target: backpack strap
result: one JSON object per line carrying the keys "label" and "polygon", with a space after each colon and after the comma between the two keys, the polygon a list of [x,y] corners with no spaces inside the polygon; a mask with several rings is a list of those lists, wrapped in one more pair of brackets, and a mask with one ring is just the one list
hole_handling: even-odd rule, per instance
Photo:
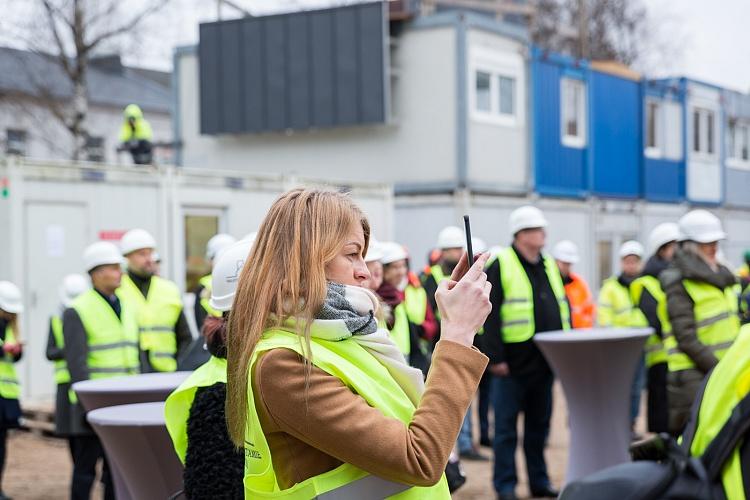
{"label": "backpack strap", "polygon": [[748,393],[734,408],[728,420],[724,425],[705,450],[701,458],[711,479],[716,480],[719,476],[724,465],[732,452],[741,440],[750,429],[750,393]]}

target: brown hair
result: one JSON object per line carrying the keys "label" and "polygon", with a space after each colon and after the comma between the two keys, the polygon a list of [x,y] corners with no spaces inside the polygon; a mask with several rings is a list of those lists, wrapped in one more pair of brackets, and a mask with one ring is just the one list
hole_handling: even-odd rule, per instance
{"label": "brown hair", "polygon": [[[338,254],[348,233],[359,224],[363,229],[365,241],[364,256],[369,242],[370,227],[366,217],[348,195],[333,191],[301,188],[292,190],[282,195],[274,202],[261,225],[249,256],[240,275],[228,323],[227,391],[226,412],[229,435],[236,446],[242,447],[244,442],[248,406],[255,403],[248,401],[248,390],[250,363],[256,346],[264,330],[279,326],[287,317],[300,317],[303,325],[309,325],[324,302],[327,289],[325,266]],[[305,341],[304,348],[310,353],[309,326],[302,333]]]}

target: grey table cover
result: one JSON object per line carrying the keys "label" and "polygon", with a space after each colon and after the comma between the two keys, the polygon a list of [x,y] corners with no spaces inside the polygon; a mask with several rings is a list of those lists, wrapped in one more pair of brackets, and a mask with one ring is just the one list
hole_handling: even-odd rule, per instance
{"label": "grey table cover", "polygon": [[569,415],[570,439],[566,477],[566,483],[607,467],[629,461],[628,449],[631,436],[630,409],[630,394],[636,368],[646,339],[652,332],[651,328],[636,329],[592,328],[588,329],[540,333],[533,336],[535,341],[561,383],[566,397]]}

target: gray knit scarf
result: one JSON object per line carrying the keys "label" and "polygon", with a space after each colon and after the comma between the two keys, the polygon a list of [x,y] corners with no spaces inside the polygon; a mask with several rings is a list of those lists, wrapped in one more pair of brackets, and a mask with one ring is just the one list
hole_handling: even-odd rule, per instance
{"label": "gray knit scarf", "polygon": [[367,315],[357,312],[347,296],[347,287],[338,283],[329,282],[327,288],[327,294],[324,303],[316,315],[316,319],[327,320],[342,320],[345,324],[349,332],[353,335],[365,335],[375,333],[378,328],[377,320],[374,315],[374,311],[371,309]]}

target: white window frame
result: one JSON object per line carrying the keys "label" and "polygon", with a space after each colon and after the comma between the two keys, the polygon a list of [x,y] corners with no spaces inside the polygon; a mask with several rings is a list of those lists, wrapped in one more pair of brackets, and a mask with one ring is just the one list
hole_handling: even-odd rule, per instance
{"label": "white window frame", "polygon": [[[561,142],[564,146],[574,148],[584,148],[587,146],[588,116],[587,83],[580,79],[566,76],[560,79],[560,124]],[[580,97],[577,108],[575,111],[578,128],[578,135],[571,135],[567,133],[565,120],[566,118],[565,108],[566,104],[566,88],[569,86],[580,89]]]}
{"label": "white window frame", "polygon": [[[733,126],[726,126],[727,152],[727,165],[733,168],[746,170],[750,170],[750,154],[747,160],[742,160],[741,153],[741,147],[737,135],[741,129],[744,129],[748,143],[748,147],[750,150],[750,120],[738,120],[733,123]],[[735,133],[734,142],[734,151],[730,147],[730,134]]]}
{"label": "white window frame", "polygon": [[[644,114],[645,122],[644,126],[645,134],[645,139],[644,154],[647,158],[656,159],[660,159],[664,157],[665,151],[665,139],[664,135],[665,119],[664,105],[662,101],[652,98],[646,98]],[[655,107],[654,129],[655,146],[647,146],[649,132],[648,111],[650,105]]]}
{"label": "white window frame", "polygon": [[[475,66],[472,72],[471,99],[472,118],[478,121],[488,123],[509,126],[516,126],[518,122],[518,79],[515,75],[502,72],[483,66]],[[477,78],[479,73],[484,73],[490,75],[490,110],[488,111],[478,109],[477,88]],[[500,78],[506,78],[513,81],[513,114],[503,113],[500,110]]]}
{"label": "white window frame", "polygon": [[[720,128],[719,117],[719,113],[714,107],[702,105],[702,104],[693,105],[689,109],[690,130],[689,141],[690,139],[689,150],[690,154],[694,157],[701,160],[714,162],[718,160],[719,154],[719,140],[718,140]],[[709,115],[713,115],[714,132],[713,143],[713,152],[709,154],[708,149],[709,140],[708,133],[708,119]],[[698,123],[699,127],[698,132],[700,149],[695,151],[695,123],[694,116],[697,111],[699,116]]]}
{"label": "white window frame", "polygon": [[[525,109],[523,108],[524,98],[525,69],[523,60],[519,57],[484,47],[475,47],[471,51],[468,77],[470,116],[473,121],[481,123],[510,127],[518,127],[523,125]],[[477,109],[477,98],[476,85],[478,72],[490,74],[490,112]],[[513,114],[500,113],[500,78],[507,78],[513,80]]]}

